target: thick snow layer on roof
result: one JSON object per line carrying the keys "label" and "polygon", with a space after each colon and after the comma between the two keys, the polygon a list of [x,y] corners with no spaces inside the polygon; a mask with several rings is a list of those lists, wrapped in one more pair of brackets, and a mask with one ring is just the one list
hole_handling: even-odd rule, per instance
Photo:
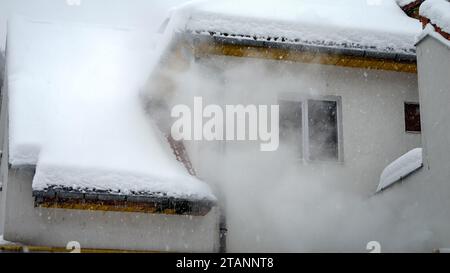
{"label": "thick snow layer on roof", "polygon": [[397,159],[387,166],[383,171],[380,177],[380,181],[378,186],[377,191],[378,192],[390,186],[394,183],[398,181],[407,176],[422,166],[422,148],[415,148]]}
{"label": "thick snow layer on roof", "polygon": [[32,189],[39,190],[54,186],[60,186],[76,189],[108,190],[125,194],[132,192],[148,192],[183,198],[214,198],[208,186],[188,173],[181,163],[176,160],[166,140],[153,125],[151,120],[144,111],[139,98],[139,90],[146,80],[155,59],[152,52],[154,37],[145,31],[125,29],[110,29],[104,27],[33,22],[20,18],[16,18],[9,23],[7,61],[10,116],[10,163],[14,165],[37,164]]}
{"label": "thick snow layer on roof", "polygon": [[446,0],[426,0],[421,6],[419,12],[421,16],[428,18],[431,22],[439,27],[445,32],[450,33],[450,2]]}
{"label": "thick snow layer on roof", "polygon": [[414,52],[415,37],[420,33],[421,27],[418,21],[407,16],[400,8],[394,0],[344,0],[340,1],[318,0],[283,0],[279,1],[267,0],[211,0],[209,1],[195,1],[174,10],[172,16],[178,25],[179,30],[222,33],[253,37],[260,39],[282,37],[290,41],[331,46],[365,48],[381,51],[398,52]]}

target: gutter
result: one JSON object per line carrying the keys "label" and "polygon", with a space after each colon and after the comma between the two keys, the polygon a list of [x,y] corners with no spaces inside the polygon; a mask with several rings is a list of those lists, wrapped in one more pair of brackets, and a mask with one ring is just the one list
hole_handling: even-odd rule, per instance
{"label": "gutter", "polygon": [[194,43],[203,42],[212,42],[225,45],[235,45],[255,47],[260,47],[274,49],[281,49],[302,52],[306,51],[316,53],[340,55],[349,56],[373,58],[383,60],[393,60],[397,62],[407,62],[416,63],[416,51],[407,52],[406,48],[404,52],[392,51],[385,51],[355,46],[339,45],[326,45],[307,43],[299,41],[293,42],[284,38],[276,38],[258,39],[248,36],[223,34],[212,32],[205,33],[203,32],[192,32],[187,35]]}
{"label": "gutter", "polygon": [[208,200],[193,200],[185,198],[178,198],[162,195],[158,193],[148,193],[122,194],[114,192],[102,191],[91,189],[76,189],[55,186],[40,190],[33,190],[32,195],[35,200],[35,206],[50,208],[75,209],[113,211],[151,213],[155,213],[177,215],[205,216],[216,203]]}

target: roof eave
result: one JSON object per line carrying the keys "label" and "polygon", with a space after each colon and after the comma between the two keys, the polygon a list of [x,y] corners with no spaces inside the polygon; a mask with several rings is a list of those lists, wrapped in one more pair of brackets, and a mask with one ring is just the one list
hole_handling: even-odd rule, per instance
{"label": "roof eave", "polygon": [[[206,51],[210,51],[209,53],[220,55],[228,55],[241,57],[272,58],[270,59],[288,60],[324,64],[329,64],[343,66],[387,70],[392,70],[402,72],[409,72],[416,73],[416,54],[411,53],[391,52],[368,49],[320,45],[316,45],[301,43],[296,43],[269,41],[229,36],[218,36],[209,34],[186,32],[184,35],[187,42],[192,48],[197,49],[196,55],[202,54]],[[251,50],[256,51],[260,51],[258,53],[250,52]]]}
{"label": "roof eave", "polygon": [[[205,198],[202,199],[194,197],[175,197],[160,193],[142,192],[130,194],[123,194],[110,191],[103,191],[88,189],[73,189],[55,185],[55,186],[32,191],[32,195],[36,207],[86,210],[90,210],[144,213],[163,214],[183,215],[204,216],[216,205],[216,201]],[[10,171],[28,170],[34,173],[36,169],[36,165],[31,164],[15,165],[9,164]]]}
{"label": "roof eave", "polygon": [[342,55],[361,57],[367,57],[388,60],[395,60],[400,62],[407,61],[416,62],[416,54],[411,54],[396,52],[392,51],[392,52],[385,51],[364,49],[348,47],[330,46],[309,44],[298,42],[300,43],[281,42],[267,41],[251,39],[244,39],[236,37],[230,37],[214,36],[202,34],[192,34],[194,38],[204,36],[209,36],[216,42],[224,44],[238,44],[244,46],[250,46],[285,49],[297,51],[307,51],[319,53]]}

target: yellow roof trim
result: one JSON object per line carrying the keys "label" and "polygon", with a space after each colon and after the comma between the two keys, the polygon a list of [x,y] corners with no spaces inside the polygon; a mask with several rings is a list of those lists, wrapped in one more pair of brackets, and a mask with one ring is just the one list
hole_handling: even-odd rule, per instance
{"label": "yellow roof trim", "polygon": [[178,213],[175,208],[166,208],[162,209],[152,204],[148,203],[143,203],[121,202],[116,201],[112,202],[95,201],[81,200],[66,200],[63,202],[57,202],[52,200],[40,202],[37,206],[39,207],[53,209],[68,209],[81,210],[102,211],[125,212],[145,213],[158,214],[177,215],[181,215],[204,216],[209,212],[210,208],[199,208],[195,210],[184,213]]}
{"label": "yellow roof trim", "polygon": [[217,55],[265,59],[292,61],[297,62],[317,64],[342,66],[345,67],[360,68],[392,71],[413,73],[417,73],[417,64],[414,62],[401,62],[394,60],[387,60],[368,57],[354,56],[306,51],[299,51],[286,49],[255,46],[251,46],[234,44],[223,44],[206,42],[202,42],[194,46],[194,54],[198,57],[210,55]]}

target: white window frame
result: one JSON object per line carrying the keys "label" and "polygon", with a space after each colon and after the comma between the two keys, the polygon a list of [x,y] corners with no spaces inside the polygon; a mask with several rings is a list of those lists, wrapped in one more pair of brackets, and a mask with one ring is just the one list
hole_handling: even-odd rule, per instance
{"label": "white window frame", "polygon": [[[305,95],[292,92],[287,92],[278,94],[278,103],[280,100],[287,101],[293,101],[301,103],[302,111],[302,154],[301,159],[307,162],[321,162],[344,163],[343,135],[342,108],[342,100],[341,96],[329,95],[320,96],[318,95]],[[338,160],[325,160],[311,159],[309,149],[309,132],[308,101],[312,100],[331,101],[336,102],[337,110],[337,131],[338,143],[337,142],[338,149]]]}

